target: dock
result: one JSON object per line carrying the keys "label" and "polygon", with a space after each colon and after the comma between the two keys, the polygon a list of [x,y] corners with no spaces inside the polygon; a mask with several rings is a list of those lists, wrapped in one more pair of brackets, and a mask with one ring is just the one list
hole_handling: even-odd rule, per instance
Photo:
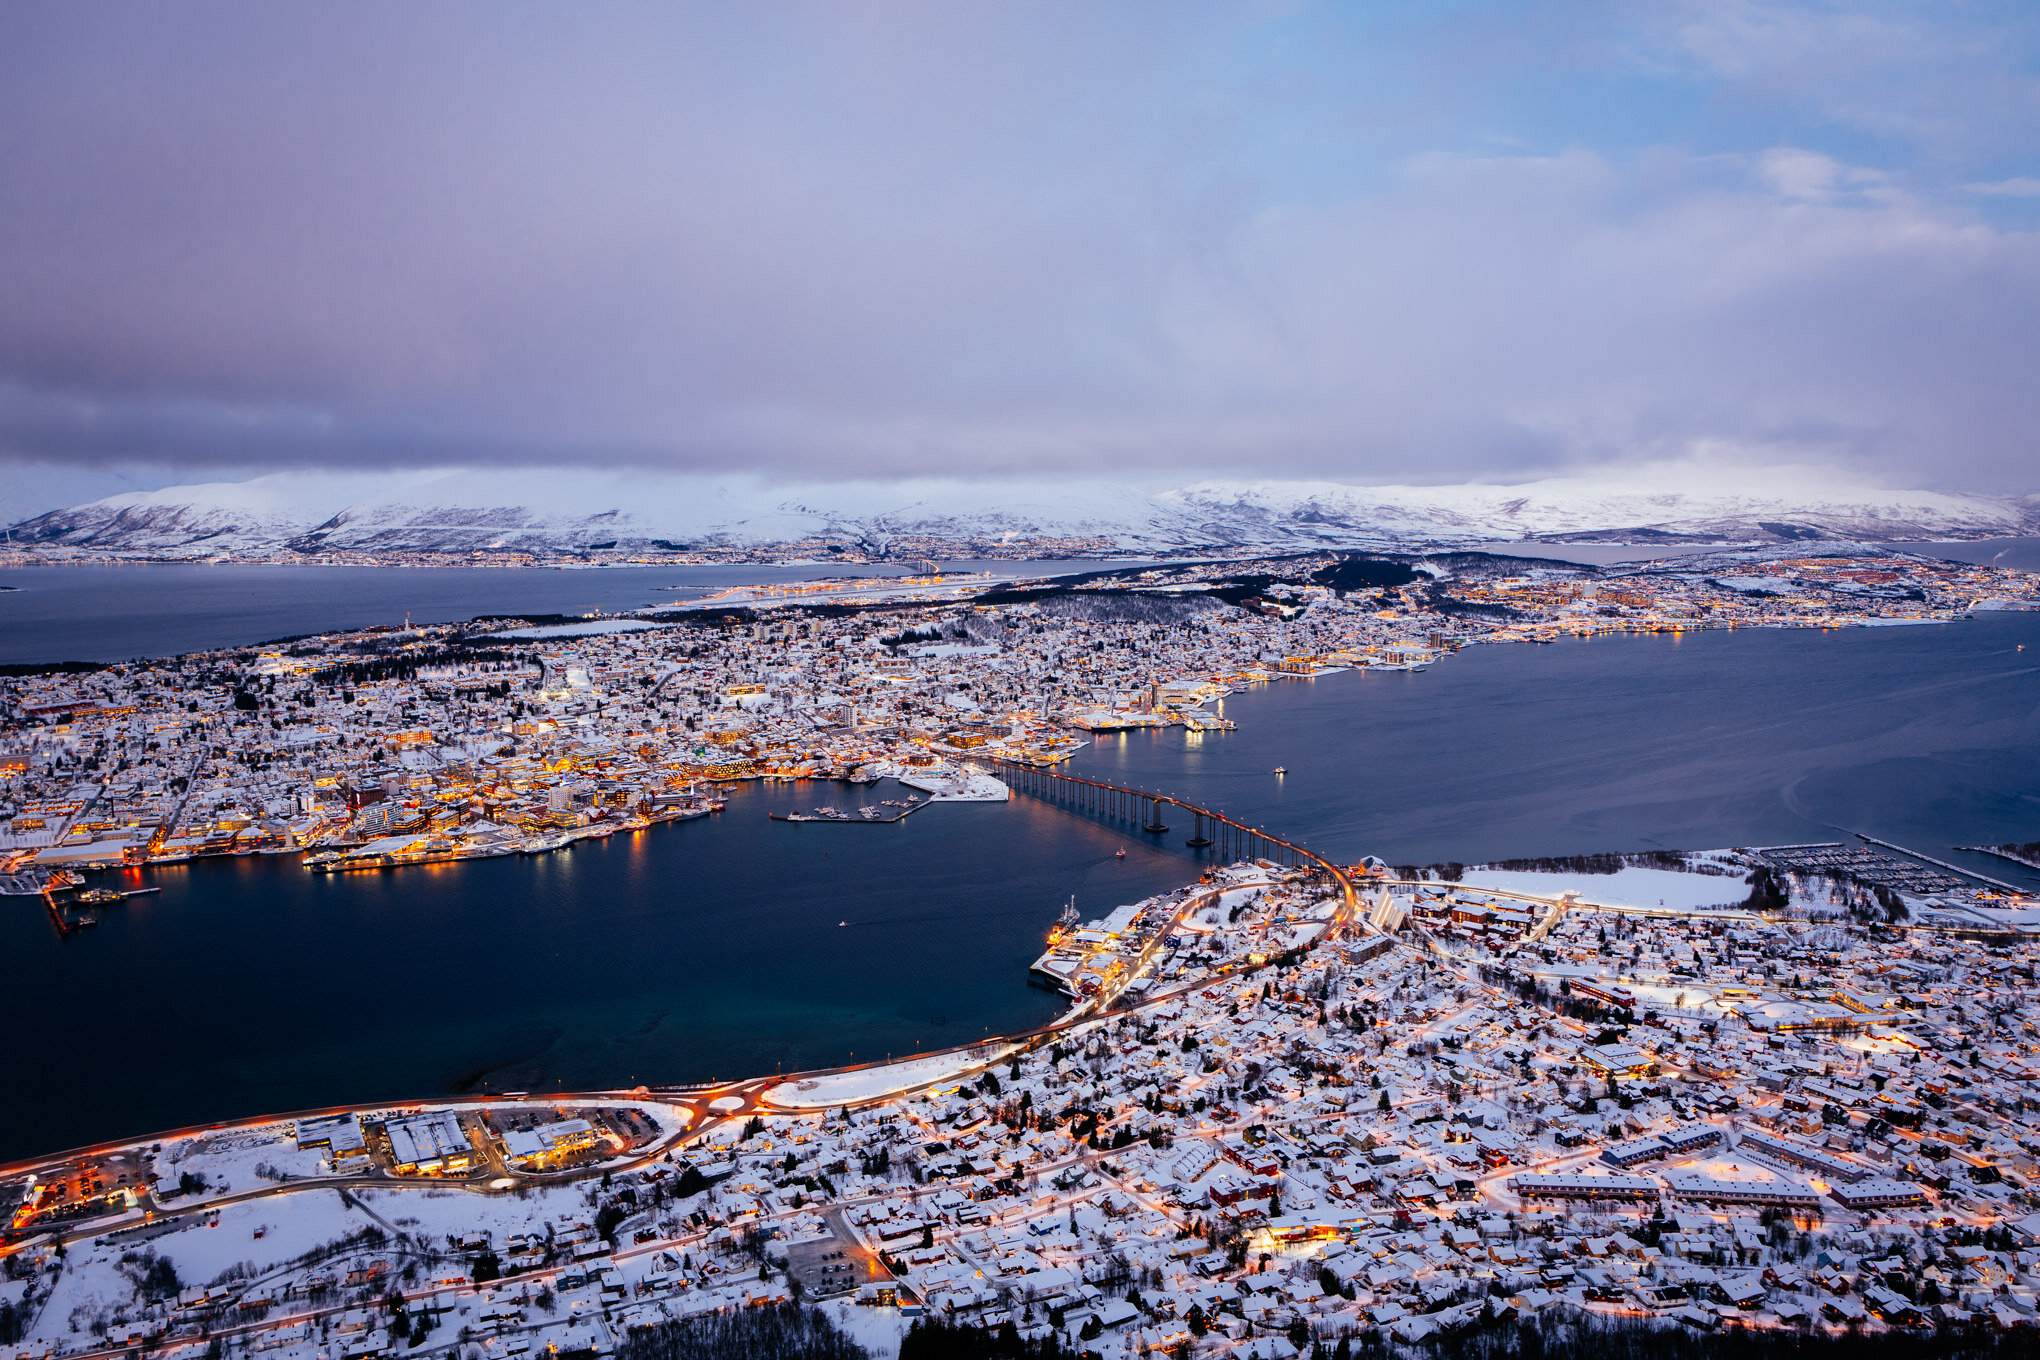
{"label": "dock", "polygon": [[82,928],[88,928],[97,924],[97,918],[87,913],[74,914],[67,909],[66,904],[59,901],[52,891],[42,895],[50,918],[60,937],[64,938]]}
{"label": "dock", "polygon": [[1898,853],[1947,871],[2020,896],[2032,896],[2032,890],[2007,883],[1923,854],[1909,850],[1902,846],[1862,833],[1857,833],[1858,839]]}
{"label": "dock", "polygon": [[[930,805],[930,801],[916,800],[899,803],[889,800],[884,804],[863,806],[852,814],[833,808],[817,808],[811,813],[787,813],[773,812],[768,814],[770,820],[792,823],[852,825],[890,825],[903,820],[909,815]],[[878,811],[880,807],[888,808],[885,812]]]}

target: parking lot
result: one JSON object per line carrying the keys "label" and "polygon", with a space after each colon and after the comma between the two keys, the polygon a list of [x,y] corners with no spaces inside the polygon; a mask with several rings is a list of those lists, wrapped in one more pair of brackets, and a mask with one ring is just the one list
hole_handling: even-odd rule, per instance
{"label": "parking lot", "polygon": [[890,1278],[869,1253],[852,1241],[837,1236],[822,1240],[793,1244],[789,1249],[788,1273],[811,1296],[826,1296],[853,1291],[865,1283]]}

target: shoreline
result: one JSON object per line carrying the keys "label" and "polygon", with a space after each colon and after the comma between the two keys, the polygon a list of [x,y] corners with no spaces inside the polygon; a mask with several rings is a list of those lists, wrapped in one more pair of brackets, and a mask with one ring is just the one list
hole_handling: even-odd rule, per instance
{"label": "shoreline", "polygon": [[[1679,871],[1628,866],[1617,870],[1565,867],[1560,857],[1533,868],[1504,869],[1483,865],[1449,866],[1465,877],[1401,879],[1379,868],[1321,902],[1324,908],[1269,952],[1243,952],[1235,965],[1208,968],[1177,988],[1157,992],[1161,963],[1222,928],[1216,918],[1228,906],[1287,886],[1308,891],[1309,872],[1251,858],[1215,866],[1184,885],[1117,909],[1108,920],[1051,931],[1048,951],[1027,968],[1070,1003],[1045,1025],[879,1060],[723,1080],[576,1089],[415,1096],[246,1115],[117,1138],[0,1163],[0,1181],[83,1157],[103,1157],[183,1138],[373,1111],[493,1108],[516,1104],[577,1105],[619,1099],[677,1103],[696,1110],[695,1118],[739,1112],[708,1108],[721,1092],[754,1091],[741,1112],[797,1114],[881,1104],[969,1072],[984,1071],[1038,1047],[1045,1038],[1171,1002],[1237,973],[1250,976],[1350,938],[1369,942],[1364,958],[1398,944],[1397,934],[1428,920],[1435,929],[1445,918],[1412,916],[1405,906],[1388,907],[1390,894],[1526,905],[1536,910],[1512,928],[1528,943],[1542,938],[1568,913],[1723,924],[1821,920],[1811,898],[1784,916],[1752,915],[1741,901],[1647,905],[1605,901],[1559,885],[1665,874],[1692,879],[1703,896],[1733,895],[1741,880],[1717,871],[1723,856],[1760,864],[1765,858],[1830,848],[1803,846],[1673,852],[1690,866]],[[831,1078],[920,1068],[960,1055],[986,1055],[960,1069],[945,1068],[923,1080],[844,1091],[816,1100],[773,1099],[772,1092],[822,1087]],[[1108,970],[1106,987],[1083,990],[1066,983],[1067,972],[1041,974],[1043,962],[1073,949],[1136,959],[1131,969]],[[1941,912],[1905,929],[1961,936],[1989,929],[1988,907],[1968,917]],[[2028,944],[2040,946],[2040,891],[2033,891],[2000,929]],[[1677,979],[1668,975],[1646,978],[1654,991],[1668,991]],[[1188,918],[1211,912],[1211,921],[1192,926]],[[1544,894],[1524,890],[1532,885],[1553,888]]]}
{"label": "shoreline", "polygon": [[[1046,760],[1020,759],[1047,768],[1067,762],[1087,746],[1096,745],[1100,735],[1180,726],[1192,731],[1233,730],[1234,723],[1205,712],[1206,707],[1254,688],[1285,681],[1309,680],[1344,672],[1404,673],[1424,671],[1450,653],[1414,662],[1365,660],[1319,665],[1304,671],[1271,670],[1245,675],[1224,686],[1209,689],[1195,706],[1174,711],[1165,722],[1133,716],[1096,720],[1079,715],[1070,720],[1070,732],[1083,734],[1085,739]],[[1789,620],[1761,623],[1711,622],[1656,622],[1565,633],[1557,636],[1476,637],[1465,640],[1460,646],[1545,645],[1562,640],[1581,641],[1602,637],[1639,637],[1696,632],[1729,632],[1749,629],[1819,631],[1878,626],[1948,624],[1974,619],[1967,611],[1942,617],[1895,620]],[[398,868],[504,856],[548,853],[584,839],[594,839],[667,821],[685,820],[721,809],[717,806],[579,833],[555,844],[543,844],[550,835],[501,851],[450,854],[432,859],[403,860],[363,867]],[[295,844],[223,849],[135,860],[115,858],[77,862],[61,857],[48,860],[46,868],[83,872],[99,872],[253,854],[316,854],[323,848]],[[839,774],[777,774],[769,771],[706,778],[709,784],[822,780],[856,785],[870,781]],[[34,871],[37,858],[18,859],[0,851],[0,872]],[[958,750],[946,754],[968,765],[969,752]],[[2017,860],[2031,869],[2040,866]]]}

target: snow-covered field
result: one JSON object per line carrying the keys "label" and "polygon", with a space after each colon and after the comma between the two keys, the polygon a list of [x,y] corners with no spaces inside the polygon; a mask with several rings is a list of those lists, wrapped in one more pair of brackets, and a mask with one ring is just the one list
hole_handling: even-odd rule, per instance
{"label": "snow-covered field", "polygon": [[496,639],[517,640],[585,636],[653,630],[669,626],[645,620],[612,619],[566,624],[546,625],[515,629],[492,634]]}
{"label": "snow-covered field", "polygon": [[1646,1009],[1695,1011],[1726,1015],[1739,1008],[1726,1003],[1706,986],[1687,981],[1678,984],[1666,983],[1646,983],[1631,978],[1628,982],[1640,1008]]}
{"label": "snow-covered field", "polygon": [[1010,789],[995,777],[980,773],[947,772],[940,775],[916,774],[900,774],[898,782],[908,787],[928,793],[930,802],[962,801],[1008,801],[1011,796]]}
{"label": "snow-covered field", "polygon": [[236,1129],[203,1135],[167,1145],[156,1163],[159,1178],[174,1183],[183,1172],[192,1171],[205,1179],[207,1188],[184,1203],[191,1203],[290,1179],[308,1178],[330,1173],[316,1150],[298,1150],[290,1122],[283,1122],[256,1128]]}
{"label": "snow-covered field", "polygon": [[979,645],[967,643],[939,643],[908,648],[909,655],[919,658],[946,658],[994,655],[1000,651],[999,647],[991,645]]}
{"label": "snow-covered field", "polygon": [[941,1054],[915,1060],[796,1082],[784,1083],[767,1091],[762,1099],[765,1104],[787,1109],[825,1109],[848,1103],[856,1103],[957,1078],[1015,1050],[1012,1045],[1000,1045],[974,1057],[968,1053]]}
{"label": "snow-covered field", "polygon": [[910,1324],[897,1308],[860,1307],[850,1302],[837,1300],[822,1305],[839,1327],[878,1360],[889,1360],[898,1355],[902,1340]]}
{"label": "snow-covered field", "polygon": [[1625,868],[1613,874],[1527,872],[1481,869],[1466,871],[1461,882],[1467,887],[1520,893],[1550,899],[1568,890],[1577,891],[1587,904],[1647,908],[1696,909],[1740,904],[1750,892],[1740,877],[1711,875],[1647,868]]}

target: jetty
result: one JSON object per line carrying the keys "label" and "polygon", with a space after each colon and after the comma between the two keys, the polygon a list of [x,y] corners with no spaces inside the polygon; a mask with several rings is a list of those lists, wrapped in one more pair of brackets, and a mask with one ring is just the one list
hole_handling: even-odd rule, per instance
{"label": "jetty", "polygon": [[889,825],[904,820],[907,816],[930,805],[928,801],[917,798],[903,800],[886,800],[882,803],[865,805],[851,812],[831,807],[819,807],[808,813],[768,813],[770,820],[792,823],[809,823],[854,825]]}
{"label": "jetty", "polygon": [[2005,891],[2020,896],[2031,896],[2031,891],[1921,853],[1864,833],[1857,833],[1858,839],[1879,847],[1890,850],[1949,872]]}
{"label": "jetty", "polygon": [[2031,870],[2040,871],[2040,860],[2023,856],[2012,852],[2010,848],[1979,845],[1956,846],[1958,850],[1987,855],[2014,863]]}

